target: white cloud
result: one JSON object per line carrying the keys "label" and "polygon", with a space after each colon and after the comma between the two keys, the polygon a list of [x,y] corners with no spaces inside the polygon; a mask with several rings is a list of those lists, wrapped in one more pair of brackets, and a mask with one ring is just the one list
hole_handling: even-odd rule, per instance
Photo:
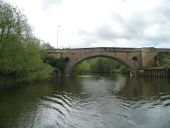
{"label": "white cloud", "polygon": [[50,42],[53,46],[57,47],[57,26],[61,25],[59,32],[59,44],[60,48],[67,47],[94,47],[109,46],[113,47],[117,46],[124,47],[140,47],[147,46],[166,47],[170,47],[170,25],[169,21],[170,15],[170,11],[169,7],[170,1],[166,0],[33,0],[26,1],[20,0],[7,0],[12,4],[19,7],[28,18],[29,22],[33,28],[33,31],[36,36],[43,40]]}

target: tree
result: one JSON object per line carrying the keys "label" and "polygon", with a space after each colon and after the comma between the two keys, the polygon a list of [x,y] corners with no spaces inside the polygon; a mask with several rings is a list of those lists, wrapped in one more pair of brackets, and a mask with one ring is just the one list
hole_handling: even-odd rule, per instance
{"label": "tree", "polygon": [[41,45],[41,49],[47,50],[49,49],[53,49],[55,48],[48,43],[42,42]]}
{"label": "tree", "polygon": [[19,41],[23,41],[32,36],[31,29],[29,25],[28,26],[27,21],[24,15],[22,15],[20,11],[8,4],[1,1],[0,4],[0,48],[1,52],[5,47],[8,47],[8,44]]}
{"label": "tree", "polygon": [[8,4],[1,1],[0,2],[0,76],[3,76],[13,78],[28,78],[34,79],[42,77],[47,75],[51,69],[49,66],[43,63],[41,53],[40,40],[35,37],[32,33],[31,29],[27,22],[27,20],[23,14],[17,9]]}

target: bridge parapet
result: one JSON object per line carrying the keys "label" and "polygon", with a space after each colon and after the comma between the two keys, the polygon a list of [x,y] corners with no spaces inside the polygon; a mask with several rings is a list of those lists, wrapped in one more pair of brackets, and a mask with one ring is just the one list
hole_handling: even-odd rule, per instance
{"label": "bridge parapet", "polygon": [[166,48],[157,48],[157,52],[170,52],[170,49]]}
{"label": "bridge parapet", "polygon": [[114,47],[94,47],[92,48],[81,48],[67,49],[51,49],[47,51],[50,53],[55,53],[53,52],[58,53],[70,53],[73,52],[71,53],[76,52],[84,52],[93,51],[97,52],[95,51],[110,52],[131,52],[142,50],[139,48],[128,48]]}

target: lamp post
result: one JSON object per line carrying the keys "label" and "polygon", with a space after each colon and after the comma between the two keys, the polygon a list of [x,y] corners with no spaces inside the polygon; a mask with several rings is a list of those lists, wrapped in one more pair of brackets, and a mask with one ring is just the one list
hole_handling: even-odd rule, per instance
{"label": "lamp post", "polygon": [[59,28],[62,26],[58,25],[57,28],[57,50],[58,48],[58,44],[59,38],[58,40],[59,36]]}

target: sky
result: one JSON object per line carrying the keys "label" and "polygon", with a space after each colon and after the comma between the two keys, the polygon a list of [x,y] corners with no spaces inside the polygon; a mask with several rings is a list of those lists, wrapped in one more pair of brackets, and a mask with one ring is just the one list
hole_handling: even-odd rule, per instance
{"label": "sky", "polygon": [[[153,47],[170,48],[170,6],[170,0],[3,0],[20,9],[22,13],[26,15],[28,22],[31,26],[34,34],[40,39],[50,43],[53,47],[57,48],[57,38],[58,40],[58,48],[74,48],[97,47]],[[57,30],[58,32],[58,39],[57,36]]]}

